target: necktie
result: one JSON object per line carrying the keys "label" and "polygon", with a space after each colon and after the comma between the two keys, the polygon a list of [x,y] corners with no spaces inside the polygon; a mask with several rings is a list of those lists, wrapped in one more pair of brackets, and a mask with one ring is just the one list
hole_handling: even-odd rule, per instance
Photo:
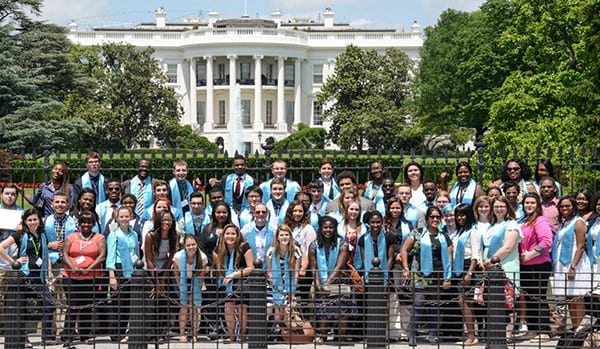
{"label": "necktie", "polygon": [[144,186],[143,182],[140,182],[138,187],[137,198],[137,202],[136,209],[137,215],[141,217],[143,213],[144,209]]}
{"label": "necktie", "polygon": [[117,219],[117,206],[116,204],[112,204],[111,206],[112,212],[112,217],[113,219]]}
{"label": "necktie", "polygon": [[241,196],[241,176],[238,176],[236,182],[236,184],[234,192],[235,199],[239,199]]}

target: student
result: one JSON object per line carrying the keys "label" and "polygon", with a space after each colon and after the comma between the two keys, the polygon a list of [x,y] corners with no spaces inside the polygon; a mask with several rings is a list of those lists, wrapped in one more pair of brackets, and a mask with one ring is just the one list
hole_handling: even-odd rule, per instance
{"label": "student", "polygon": [[85,188],[92,189],[96,194],[96,205],[106,200],[105,191],[105,179],[100,170],[102,160],[99,153],[92,151],[87,154],[85,159],[87,171],[74,182],[73,189],[73,197],[77,198],[81,190]]}
{"label": "student", "polygon": [[186,235],[190,234],[199,237],[206,224],[206,216],[204,204],[204,197],[202,193],[196,191],[190,194],[189,199],[189,205],[191,209],[184,214],[184,229]]}
{"label": "student", "polygon": [[106,181],[106,186],[105,191],[107,199],[99,203],[96,207],[96,212],[99,217],[99,224],[103,232],[110,221],[116,221],[117,210],[121,205],[121,183],[119,179],[115,178],[112,178]]}
{"label": "student", "polygon": [[154,180],[150,175],[151,168],[152,166],[150,161],[146,159],[140,159],[138,163],[137,175],[129,180],[127,180],[122,183],[122,191],[124,194],[131,193],[136,197],[137,205],[135,211],[136,215],[142,217],[145,210],[154,204],[153,191],[153,184]]}
{"label": "student", "polygon": [[271,182],[276,178],[280,179],[283,182],[285,195],[286,200],[290,202],[294,200],[295,195],[302,190],[300,186],[297,182],[290,179],[286,178],[287,170],[287,163],[283,160],[279,159],[272,162],[272,170],[273,178],[262,183],[260,186],[263,191],[263,202],[267,202],[271,197]]}
{"label": "student", "polygon": [[174,176],[169,182],[171,196],[172,206],[176,208],[183,213],[188,212],[190,208],[189,203],[191,193],[194,191],[192,184],[186,179],[188,174],[188,164],[183,160],[176,160],[173,164],[173,174]]}
{"label": "student", "polygon": [[224,193],[224,201],[238,214],[243,210],[249,208],[249,204],[244,194],[245,194],[246,190],[254,185],[254,179],[246,172],[247,168],[247,163],[246,158],[242,155],[236,154],[233,160],[233,173],[223,176],[219,181],[215,178],[210,178],[209,183],[211,188],[216,185],[220,185],[223,189]]}
{"label": "student", "polygon": [[53,213],[52,202],[54,195],[60,192],[66,195],[67,203],[67,210],[72,207],[72,201],[74,197],[73,192],[73,188],[69,183],[69,171],[67,165],[60,162],[55,164],[51,172],[51,180],[44,183],[40,186],[36,194],[32,197],[25,191],[21,190],[23,197],[32,205],[42,210],[44,218],[50,215]]}
{"label": "student", "polygon": [[274,178],[270,183],[270,190],[269,188],[270,198],[266,202],[267,208],[269,212],[269,218],[270,216],[269,224],[275,229],[284,222],[285,217],[287,209],[289,206],[289,202],[286,198],[285,191],[285,187],[284,180],[280,178]]}

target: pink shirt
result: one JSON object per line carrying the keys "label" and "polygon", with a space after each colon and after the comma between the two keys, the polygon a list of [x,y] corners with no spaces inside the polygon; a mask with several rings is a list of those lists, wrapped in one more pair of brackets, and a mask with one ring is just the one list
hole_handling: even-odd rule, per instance
{"label": "pink shirt", "polygon": [[521,261],[520,264],[525,265],[535,265],[553,261],[552,260],[550,254],[551,249],[552,249],[553,235],[550,224],[544,216],[539,216],[533,225],[525,224],[521,224],[521,229],[523,234],[523,238],[518,246],[519,254],[520,255],[524,252],[533,250],[537,245],[543,248],[545,252],[543,254],[525,262]]}
{"label": "pink shirt", "polygon": [[558,202],[558,198],[555,198],[551,201],[546,203],[542,201],[541,206],[542,204],[542,213],[549,223],[551,227],[553,234],[557,232],[560,224],[559,219],[559,214],[557,206]]}

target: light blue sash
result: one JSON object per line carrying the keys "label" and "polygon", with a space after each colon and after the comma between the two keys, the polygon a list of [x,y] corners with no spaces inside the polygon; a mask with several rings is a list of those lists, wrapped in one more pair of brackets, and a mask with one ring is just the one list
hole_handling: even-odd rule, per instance
{"label": "light blue sash", "polygon": [[189,200],[190,195],[194,190],[191,184],[188,180],[185,180],[186,191],[187,195],[185,198],[182,198],[179,190],[179,186],[176,178],[172,178],[169,182],[169,186],[170,186],[172,206],[176,207],[181,210],[182,208],[182,200]]}
{"label": "light blue sash", "polygon": [[[384,273],[384,284],[388,285],[387,284],[388,272],[388,268],[387,247],[384,233],[382,229],[377,237],[378,256],[377,256],[380,260],[380,267]],[[373,268],[372,261],[374,257],[374,246],[370,229],[364,235],[364,249],[365,261],[363,262],[364,266],[365,276],[365,280],[368,281],[368,272]],[[360,249],[357,248],[358,253]]]}
{"label": "light blue sash", "polygon": [[[257,259],[256,235],[257,230],[255,222],[252,222],[249,230],[246,236],[246,241],[249,245],[253,254],[254,259]],[[274,236],[274,229],[268,224],[266,224],[266,234],[265,249],[268,249],[272,244]],[[266,263],[263,263],[263,269],[266,270]]]}
{"label": "light blue sash", "polygon": [[[98,186],[95,191],[96,191],[96,205],[106,200],[105,187],[104,189],[105,184],[105,180],[103,175],[100,172],[98,175]],[[94,189],[92,183],[90,176],[88,171],[83,174],[81,178],[82,184],[82,188]]]}
{"label": "light blue sash", "polygon": [[[325,246],[321,246],[317,243],[316,253],[318,270],[319,278],[321,285],[325,284],[328,279],[330,274],[334,271],[337,263],[337,259],[339,254],[339,244],[333,244],[329,248],[329,257],[328,259],[325,249],[327,248]],[[342,239],[335,239],[338,240]]]}
{"label": "light blue sash", "polygon": [[[182,251],[181,264],[179,273],[180,285],[180,303],[183,305],[187,305],[188,291],[187,264],[187,252],[185,248]],[[200,282],[200,278],[192,274],[192,284],[193,294],[192,299],[195,306],[200,306],[202,302],[202,288]],[[193,258],[192,270],[195,271],[196,267],[196,258]],[[199,249],[196,253],[200,253]]]}
{"label": "light blue sash", "polygon": [[271,258],[273,291],[273,299],[276,304],[282,305],[286,299],[286,294],[291,294],[296,291],[295,278],[295,271],[288,266],[288,257],[289,251],[286,251],[286,255],[284,257],[284,266],[283,270],[284,276],[282,274],[279,255],[273,250]]}
{"label": "light blue sash", "polygon": [[[433,271],[433,261],[431,236],[425,228],[420,237],[420,261],[421,273],[425,276],[429,276]],[[446,239],[442,233],[438,233],[434,238],[440,242],[441,248],[442,263],[444,271],[444,280],[449,280],[451,277],[451,272],[450,259],[448,255],[448,247]]]}
{"label": "light blue sash", "polygon": [[[42,253],[41,257],[42,263],[40,267],[40,278],[42,283],[44,284],[48,269],[48,258],[47,237],[43,232],[40,236],[40,240]],[[19,257],[27,256],[27,246],[29,238],[29,233],[23,233],[23,235],[19,252]],[[21,270],[25,276],[30,274],[29,263],[22,263],[20,271]]]}
{"label": "light blue sash", "polygon": [[[504,237],[508,224],[508,220],[495,224],[501,224],[500,229],[494,233],[491,237],[490,242],[488,249],[487,258],[491,258],[502,246],[504,241]],[[489,227],[493,229],[493,225]]]}
{"label": "light blue sash", "polygon": [[[568,265],[572,261],[572,256],[573,246],[575,238],[575,231],[574,229],[576,221],[581,217],[575,216],[568,222],[563,222],[560,227],[555,236],[553,243],[552,252],[553,264],[556,264],[557,260],[564,266]],[[558,256],[558,251],[559,237],[561,234],[561,230],[565,230],[562,236],[560,256]]]}
{"label": "light blue sash", "polygon": [[[225,253],[224,260],[226,267],[225,276],[226,276],[232,273],[235,269],[235,256],[236,252],[234,248],[231,254],[229,254],[227,250]],[[233,290],[233,280],[231,280],[226,286],[226,293],[229,297],[232,294]],[[223,278],[219,278],[219,286],[221,286],[223,282]]]}
{"label": "light blue sash", "polygon": [[460,184],[460,180],[455,183],[450,191],[450,195],[453,205],[455,206],[460,203],[463,203],[472,205],[475,195],[477,184],[475,180],[471,178],[464,194],[461,202],[458,202],[458,195]]}
{"label": "light blue sash", "polygon": [[[44,224],[48,242],[55,242],[58,238],[55,229],[55,216],[51,215],[46,218]],[[61,240],[64,241],[66,240],[67,236],[77,231],[75,221],[71,216],[67,215],[65,218],[65,230]],[[56,263],[63,251],[50,250],[48,253],[52,264]]]}
{"label": "light blue sash", "polygon": [[461,275],[464,271],[464,266],[465,246],[467,241],[471,235],[472,229],[465,232],[463,231],[456,241],[455,248],[454,246],[453,271],[454,275],[457,276]]}

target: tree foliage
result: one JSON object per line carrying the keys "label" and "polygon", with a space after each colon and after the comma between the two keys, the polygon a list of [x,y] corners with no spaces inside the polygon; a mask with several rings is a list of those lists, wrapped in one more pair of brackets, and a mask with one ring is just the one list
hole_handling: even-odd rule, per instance
{"label": "tree foliage", "polygon": [[189,125],[184,125],[174,124],[165,129],[165,137],[159,141],[159,146],[162,146],[170,148],[187,149],[198,151],[206,150],[213,153],[218,151],[218,147],[215,143],[210,141],[205,137],[194,133],[192,127]]}
{"label": "tree foliage", "polygon": [[317,97],[319,103],[324,106],[322,119],[332,123],[327,137],[342,148],[361,150],[367,146],[371,149],[388,149],[404,146],[403,141],[407,136],[403,134],[408,114],[406,102],[409,91],[409,75],[413,68],[413,61],[399,49],[389,48],[382,55],[375,50],[364,50],[350,44],[343,53],[338,56],[334,73],[327,79]]}
{"label": "tree foliage", "polygon": [[273,150],[275,152],[291,150],[312,149],[325,149],[326,131],[322,128],[312,128],[302,122],[298,126],[298,131],[293,133],[279,141],[275,142]]}
{"label": "tree foliage", "polygon": [[[133,46],[112,43],[82,49],[75,54],[86,66],[89,76],[93,78],[97,85],[96,93],[92,96],[72,96],[74,112],[82,112],[81,116],[91,124],[100,148],[117,149],[130,148],[136,146],[147,146],[154,137],[161,143],[169,143],[168,138],[179,122],[181,113],[173,89],[166,85],[167,79],[165,73],[160,69],[153,55],[153,48],[137,49]],[[82,104],[86,110],[80,109]]]}

